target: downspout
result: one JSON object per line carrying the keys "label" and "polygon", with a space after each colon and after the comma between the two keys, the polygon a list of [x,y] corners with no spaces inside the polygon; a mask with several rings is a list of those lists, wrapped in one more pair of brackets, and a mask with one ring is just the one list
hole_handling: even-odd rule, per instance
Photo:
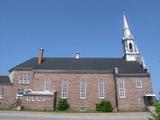
{"label": "downspout", "polygon": [[57,106],[57,91],[54,91],[53,100],[53,111],[56,111],[56,106],[57,108],[56,104]]}
{"label": "downspout", "polygon": [[115,90],[115,97],[116,107],[117,112],[118,110],[118,100],[117,87],[117,78],[118,72],[118,68],[114,68],[114,73],[113,71],[114,76]]}

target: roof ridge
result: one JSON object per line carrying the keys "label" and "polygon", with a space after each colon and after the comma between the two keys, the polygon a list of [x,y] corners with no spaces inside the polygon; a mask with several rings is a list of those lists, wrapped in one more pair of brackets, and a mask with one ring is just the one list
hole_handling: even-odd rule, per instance
{"label": "roof ridge", "polygon": [[[118,58],[113,58],[109,57],[111,58],[103,57],[80,57],[80,59],[121,59],[123,58],[119,58],[117,57]],[[43,57],[46,58],[63,58],[68,59],[66,58],[71,58],[75,59],[75,57]],[[36,56],[36,58],[37,58],[37,57]]]}

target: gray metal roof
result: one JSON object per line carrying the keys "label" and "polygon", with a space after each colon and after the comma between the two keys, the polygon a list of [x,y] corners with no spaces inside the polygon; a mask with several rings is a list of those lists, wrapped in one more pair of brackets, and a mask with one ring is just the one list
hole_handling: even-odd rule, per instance
{"label": "gray metal roof", "polygon": [[0,85],[11,85],[11,84],[10,80],[8,76],[0,76]]}
{"label": "gray metal roof", "polygon": [[113,70],[116,66],[118,69],[120,74],[147,74],[149,73],[145,70],[143,68],[138,62],[134,61],[126,61],[122,58],[81,58],[78,60],[74,58],[64,58],[48,57],[44,58],[42,64],[38,64],[37,62],[37,58],[36,57],[28,60],[23,63],[16,66],[9,71],[16,70],[44,70],[63,71],[73,71],[71,72],[78,71],[92,71],[97,72],[97,73],[101,71],[106,72],[113,72]]}

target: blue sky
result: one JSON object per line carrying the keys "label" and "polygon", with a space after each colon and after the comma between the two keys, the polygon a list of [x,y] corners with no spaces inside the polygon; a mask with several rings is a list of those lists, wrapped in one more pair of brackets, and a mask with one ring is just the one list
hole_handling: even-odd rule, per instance
{"label": "blue sky", "polygon": [[140,51],[143,56],[151,75],[153,86],[155,93],[159,93],[157,92],[160,91],[160,56],[159,52],[160,40],[160,1],[158,0],[88,0],[0,0],[0,61],[0,74],[4,75],[8,74],[8,70],[14,66],[32,57],[37,56],[39,47],[43,47],[45,50],[45,56],[56,57],[74,57],[77,50],[81,53],[81,57],[122,57],[122,45],[121,41],[122,35],[122,25],[123,19],[122,15],[124,11],[125,13],[132,33],[135,38],[137,45]]}

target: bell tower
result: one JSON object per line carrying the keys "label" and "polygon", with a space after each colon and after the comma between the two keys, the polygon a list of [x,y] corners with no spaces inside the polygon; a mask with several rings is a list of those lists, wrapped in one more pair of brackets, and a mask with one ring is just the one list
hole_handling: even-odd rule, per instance
{"label": "bell tower", "polygon": [[145,69],[145,65],[142,57],[139,52],[138,47],[136,45],[133,35],[132,35],[130,30],[129,27],[127,20],[124,14],[123,15],[123,35],[122,40],[124,53],[124,57],[126,61],[138,61]]}

